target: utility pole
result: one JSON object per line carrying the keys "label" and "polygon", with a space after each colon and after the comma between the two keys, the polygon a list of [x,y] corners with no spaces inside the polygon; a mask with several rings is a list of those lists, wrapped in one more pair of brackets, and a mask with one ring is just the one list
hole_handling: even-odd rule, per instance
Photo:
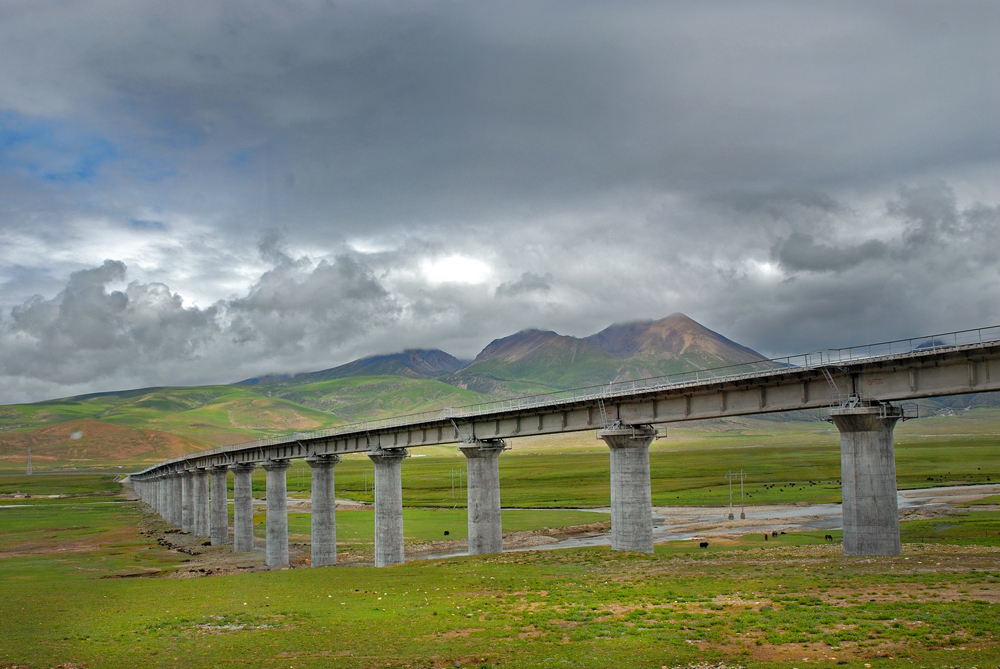
{"label": "utility pole", "polygon": [[729,487],[729,510],[728,519],[733,521],[734,515],[732,509],[732,482],[733,474],[731,470],[727,472],[726,477],[728,479]]}
{"label": "utility pole", "polygon": [[729,482],[729,509],[728,520],[734,520],[734,516],[732,508],[732,482],[734,478],[739,478],[741,484],[740,488],[741,498],[741,511],[740,518],[745,520],[745,509],[744,486],[745,473],[742,469],[737,473],[730,471],[727,472],[726,477]]}
{"label": "utility pole", "polygon": [[744,495],[744,481],[745,475],[742,469],[739,472],[741,484],[741,511],[740,518],[745,520]]}

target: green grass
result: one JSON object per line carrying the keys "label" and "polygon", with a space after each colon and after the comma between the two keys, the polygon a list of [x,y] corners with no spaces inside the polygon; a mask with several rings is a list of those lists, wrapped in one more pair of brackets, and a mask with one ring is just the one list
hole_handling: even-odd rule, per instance
{"label": "green grass", "polygon": [[31,495],[56,495],[96,493],[119,493],[121,488],[115,479],[123,474],[120,470],[115,472],[87,473],[47,473],[31,475],[0,475],[0,494],[9,494],[19,492]]}
{"label": "green grass", "polygon": [[280,397],[309,408],[332,414],[345,421],[353,421],[385,416],[396,416],[462,406],[492,399],[479,393],[461,389],[435,380],[409,378],[401,376],[358,376],[304,384],[298,384],[291,380],[285,382],[248,386],[252,391],[272,397]]}
{"label": "green grass", "polygon": [[[904,554],[898,557],[846,558],[817,532],[792,533],[764,542],[759,534],[714,542],[705,550],[688,541],[663,544],[651,555],[616,553],[604,548],[510,554],[413,562],[388,569],[360,568],[299,569],[201,578],[104,578],[182,566],[186,557],[163,549],[143,528],[153,519],[142,504],[91,504],[85,499],[62,508],[40,503],[29,509],[0,509],[0,617],[0,666],[181,667],[497,667],[675,667],[703,661],[778,668],[846,662],[848,667],[991,667],[1000,663],[1000,619],[992,602],[1000,588],[1000,573],[990,529],[997,526],[996,512],[969,511],[946,519],[959,546],[935,543],[927,537],[941,532],[921,523],[903,523]],[[438,518],[458,517],[452,510],[421,510],[429,534]]]}
{"label": "green grass", "polygon": [[[465,509],[420,509],[404,508],[403,514],[405,539],[407,543],[467,539],[467,513]],[[507,510],[502,512],[503,532],[516,532],[604,522],[610,520],[610,515],[605,513],[563,510]],[[342,510],[337,512],[337,529],[338,543],[353,546],[372,546],[374,541],[374,510]],[[310,535],[311,514],[305,513],[289,513],[289,534]],[[265,513],[257,513],[255,517],[255,535],[265,537]]]}
{"label": "green grass", "polygon": [[982,511],[978,511],[943,518],[909,521],[901,525],[901,539],[906,542],[925,542],[955,545],[979,545],[1000,546],[1000,511]]}

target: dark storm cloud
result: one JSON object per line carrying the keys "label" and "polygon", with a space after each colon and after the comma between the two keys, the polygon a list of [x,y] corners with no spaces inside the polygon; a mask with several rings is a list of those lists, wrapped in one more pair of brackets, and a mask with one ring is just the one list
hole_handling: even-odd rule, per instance
{"label": "dark storm cloud", "polygon": [[996,257],[1000,171],[1000,17],[993,2],[841,3],[454,2],[90,2],[11,2],[0,7],[0,380],[10,400],[133,384],[228,381],[265,372],[303,371],[409,347],[440,347],[467,358],[491,340],[526,326],[586,336],[613,322],[684,312],[731,337],[770,354],[1000,321]]}
{"label": "dark storm cloud", "polygon": [[553,276],[548,272],[544,277],[530,272],[524,272],[517,281],[510,281],[500,284],[496,289],[495,294],[497,298],[515,297],[534,292],[545,292],[551,290],[553,280]]}
{"label": "dark storm cloud", "polygon": [[264,357],[275,364],[289,363],[285,355],[303,351],[338,350],[375,327],[387,324],[397,317],[400,309],[362,263],[344,255],[331,263],[324,260],[307,270],[307,261],[280,265],[265,273],[245,297],[219,302],[207,308],[184,307],[182,298],[163,284],[130,282],[124,290],[107,290],[107,285],[124,280],[127,268],[120,261],[106,260],[102,266],[73,273],[66,287],[50,300],[37,295],[11,311],[10,319],[0,323],[0,376],[23,377],[70,386],[97,379],[143,377],[167,380],[185,366],[209,359],[237,361],[242,357]]}
{"label": "dark storm cloud", "polygon": [[106,376],[119,369],[146,362],[188,360],[213,329],[214,307],[204,311],[183,308],[180,298],[163,285],[130,283],[124,291],[106,291],[106,284],[124,279],[126,268],[122,262],[108,260],[100,267],[73,273],[64,289],[51,301],[37,296],[11,311],[11,319],[0,332],[4,352],[0,358],[0,374],[12,376],[24,376],[54,382],[73,384]]}
{"label": "dark storm cloud", "polygon": [[886,255],[886,244],[877,240],[871,240],[856,246],[838,248],[815,242],[812,235],[796,232],[772,248],[772,255],[785,267],[793,271],[805,270],[816,271],[844,270],[867,260],[880,258]]}

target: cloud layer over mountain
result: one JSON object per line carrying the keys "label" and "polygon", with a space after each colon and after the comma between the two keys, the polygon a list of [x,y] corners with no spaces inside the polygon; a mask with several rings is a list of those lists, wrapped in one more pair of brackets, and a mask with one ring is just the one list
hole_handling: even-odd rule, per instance
{"label": "cloud layer over mountain", "polygon": [[327,368],[366,355],[425,346],[469,358],[491,340],[530,326],[583,336],[616,321],[659,318],[677,310],[764,354],[781,354],[1000,322],[998,267],[1000,244],[1000,41],[1000,16],[993,3],[712,3],[415,2],[145,3],[16,1],[0,8],[0,331],[0,403],[138,385],[225,382],[266,373]]}

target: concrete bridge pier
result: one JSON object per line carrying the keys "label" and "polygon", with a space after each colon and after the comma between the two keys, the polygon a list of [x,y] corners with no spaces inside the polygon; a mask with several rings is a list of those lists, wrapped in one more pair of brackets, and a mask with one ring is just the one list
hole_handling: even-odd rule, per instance
{"label": "concrete bridge pier", "polygon": [[469,555],[498,553],[502,552],[502,533],[500,487],[498,459],[505,448],[504,440],[497,439],[473,442],[459,447],[467,461],[468,551]]}
{"label": "concrete bridge pier", "polygon": [[180,528],[183,522],[182,509],[182,475],[178,472],[174,472],[169,476],[170,484],[170,522],[176,527]]}
{"label": "concrete bridge pier", "polygon": [[227,483],[228,465],[214,466],[211,471],[211,501],[210,536],[212,545],[224,545],[228,543],[229,539],[228,512],[228,494]]}
{"label": "concrete bridge pier", "polygon": [[610,447],[611,513],[611,550],[631,551],[653,553],[653,545],[650,470],[648,449],[655,437],[655,429],[647,425],[634,426],[618,424],[598,432],[598,436]]}
{"label": "concrete bridge pier", "polygon": [[337,560],[335,503],[335,485],[334,466],[341,461],[341,456],[313,456],[305,458],[311,469],[311,567],[333,566]]}
{"label": "concrete bridge pier", "polygon": [[375,466],[375,567],[381,567],[404,563],[404,545],[402,505],[401,462],[408,454],[406,448],[379,449],[368,454]]}
{"label": "concrete bridge pier", "polygon": [[192,470],[185,469],[181,472],[182,486],[182,531],[186,533],[194,532],[194,484]]}
{"label": "concrete bridge pier", "polygon": [[895,424],[903,416],[900,408],[887,405],[841,407],[830,411],[830,417],[841,434],[841,466],[844,555],[899,555],[901,551],[898,516],[893,434]]}
{"label": "concrete bridge pier", "polygon": [[167,520],[169,506],[168,499],[168,480],[165,476],[161,476],[157,481],[158,502],[157,506],[157,510],[161,517]]}
{"label": "concrete bridge pier", "polygon": [[233,465],[234,483],[234,519],[233,552],[250,552],[254,551],[253,514],[252,474],[256,466],[255,462]]}
{"label": "concrete bridge pier", "polygon": [[287,471],[291,464],[290,460],[268,460],[261,465],[266,472],[266,564],[269,569],[283,569],[289,566],[288,530],[287,509]]}
{"label": "concrete bridge pier", "polygon": [[209,478],[207,470],[203,468],[197,468],[192,471],[193,505],[193,532],[196,537],[208,537],[210,533]]}

